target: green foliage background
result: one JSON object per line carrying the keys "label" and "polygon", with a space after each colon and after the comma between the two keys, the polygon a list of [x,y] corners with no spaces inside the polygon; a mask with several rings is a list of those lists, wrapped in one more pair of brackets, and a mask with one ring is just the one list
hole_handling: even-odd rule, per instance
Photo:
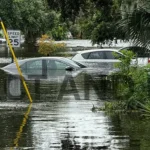
{"label": "green foliage background", "polygon": [[120,57],[121,62],[116,64],[116,67],[119,68],[119,72],[118,72],[112,75],[119,76],[117,77],[123,79],[123,81],[118,83],[117,86],[117,94],[116,101],[114,102],[106,102],[105,104],[105,108],[106,110],[110,110],[119,111],[117,110],[124,111],[131,111],[135,110],[145,112],[150,110],[149,106],[150,102],[149,103],[150,97],[149,91],[150,89],[150,76],[148,72],[150,69],[150,65],[145,66],[141,67],[140,65],[139,67],[137,62],[131,65],[131,59],[135,59],[135,55],[133,52],[129,51],[125,51],[122,53],[126,56],[121,58]]}
{"label": "green foliage background", "polygon": [[118,0],[61,0],[38,0],[34,1],[26,0],[0,0],[0,15],[7,29],[20,29],[25,36],[26,42],[35,42],[37,37],[41,37],[41,35],[47,33],[52,36],[53,40],[61,40],[67,38],[66,33],[70,31],[74,38],[91,39],[93,43],[101,44],[109,40],[120,39],[132,39],[136,44],[141,45],[143,44],[146,48],[149,44],[149,31],[150,13],[149,0],[140,1]]}

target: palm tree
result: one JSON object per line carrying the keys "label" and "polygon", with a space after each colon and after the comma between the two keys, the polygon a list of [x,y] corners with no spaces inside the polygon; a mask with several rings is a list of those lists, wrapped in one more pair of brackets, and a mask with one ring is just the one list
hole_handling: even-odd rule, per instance
{"label": "palm tree", "polygon": [[[130,3],[132,5],[132,9],[129,10],[131,11],[124,11],[123,14],[122,19],[119,24],[120,24],[119,26],[123,29],[126,34],[126,36],[127,38],[132,40],[135,45],[138,45],[146,47],[150,47],[150,0],[137,0],[135,4],[134,2],[134,6]],[[129,9],[129,4],[128,7]],[[125,5],[124,3],[123,5]]]}

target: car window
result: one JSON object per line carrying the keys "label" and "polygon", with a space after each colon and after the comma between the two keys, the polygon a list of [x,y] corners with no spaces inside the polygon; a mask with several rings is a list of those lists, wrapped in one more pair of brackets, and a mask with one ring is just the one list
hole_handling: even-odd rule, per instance
{"label": "car window", "polygon": [[70,66],[60,61],[55,61],[56,65],[58,70],[65,70],[67,66]]}
{"label": "car window", "polygon": [[56,70],[57,68],[55,61],[56,60],[48,60],[46,61],[47,63],[47,69]]}
{"label": "car window", "polygon": [[42,69],[42,60],[35,60],[27,62],[27,69]]}
{"label": "car window", "polygon": [[91,52],[89,55],[88,59],[104,59],[104,52],[102,51],[100,52]]}
{"label": "car window", "polygon": [[40,74],[41,76],[42,72],[42,60],[34,60],[32,61],[26,62],[25,64],[21,65],[21,69],[23,73],[31,74],[35,74],[39,75]]}
{"label": "car window", "polygon": [[110,51],[106,51],[105,53],[106,59],[115,59],[113,52]]}
{"label": "car window", "polygon": [[27,63],[25,63],[20,66],[22,72],[26,72],[27,68]]}
{"label": "car window", "polygon": [[88,59],[88,57],[90,53],[85,53],[81,54],[84,59]]}
{"label": "car window", "polygon": [[69,64],[75,67],[79,67],[79,65],[73,61],[67,58],[64,58],[61,60],[66,62],[66,64]]}
{"label": "car window", "polygon": [[65,70],[65,69],[68,65],[60,61],[54,60],[47,60],[47,69],[57,70],[55,69],[60,70]]}
{"label": "car window", "polygon": [[117,52],[111,51],[106,51],[105,53],[106,59],[118,59],[122,57],[123,57],[123,55]]}

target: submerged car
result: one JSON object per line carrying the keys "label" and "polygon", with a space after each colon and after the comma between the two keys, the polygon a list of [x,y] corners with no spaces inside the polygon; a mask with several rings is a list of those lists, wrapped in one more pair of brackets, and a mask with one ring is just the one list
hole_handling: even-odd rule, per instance
{"label": "submerged car", "polygon": [[[82,64],[88,67],[93,68],[108,68],[113,69],[115,63],[120,62],[120,59],[118,58],[125,57],[125,56],[122,52],[123,49],[117,50],[119,49],[93,49],[89,50],[86,50],[77,52],[77,54],[71,59]],[[144,56],[146,57],[140,57],[140,59],[137,55],[137,58],[132,60],[131,64],[134,64],[137,60],[137,64],[140,66],[144,66],[148,64],[149,62],[149,55]]]}
{"label": "submerged car", "polygon": [[114,63],[119,62],[120,62],[119,57],[124,57],[124,55],[117,50],[115,49],[93,49],[89,50],[86,50],[77,52],[77,54],[71,59],[82,64],[86,66],[91,68],[95,67],[102,68],[111,68],[109,69],[113,68],[114,64]]}
{"label": "submerged car", "polygon": [[[30,58],[18,61],[19,66],[24,76],[25,75],[37,75],[41,76],[47,74],[45,75],[49,74],[54,75],[56,72],[57,70],[57,73],[60,73],[68,71],[73,71],[78,70],[84,65],[79,66],[79,63],[77,64],[73,61],[67,58],[61,57],[39,57],[35,58]],[[1,69],[8,73],[17,75],[18,73],[18,71],[15,63],[13,63],[1,68]]]}

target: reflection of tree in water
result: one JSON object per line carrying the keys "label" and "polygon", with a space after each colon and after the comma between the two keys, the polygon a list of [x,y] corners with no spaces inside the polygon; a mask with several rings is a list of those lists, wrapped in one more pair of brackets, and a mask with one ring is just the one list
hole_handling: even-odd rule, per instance
{"label": "reflection of tree in water", "polygon": [[112,128],[109,128],[109,132],[114,135],[114,139],[116,136],[116,138],[118,145],[123,146],[125,150],[149,150],[150,146],[150,125],[150,120],[142,117],[141,116],[139,113],[128,113],[124,114],[118,113],[113,113],[109,114],[111,120],[111,124]]}
{"label": "reflection of tree in water", "polygon": [[2,70],[0,70],[0,101],[2,101],[6,100],[6,96],[7,90],[6,92],[7,88],[7,73],[6,75],[3,71],[2,73]]}
{"label": "reflection of tree in water", "polygon": [[[56,99],[62,100],[64,95],[69,93],[70,94],[71,92],[72,96],[73,94],[76,100],[80,100],[80,98],[77,88],[75,81],[73,77],[69,75],[66,75],[62,84],[60,88],[60,93],[59,91],[58,98]],[[68,82],[70,84],[70,88],[67,89]]]}
{"label": "reflection of tree in water", "polygon": [[79,145],[77,145],[70,140],[68,139],[60,141],[62,142],[62,150],[85,150],[88,148],[84,147],[86,148],[81,148],[81,146]]}
{"label": "reflection of tree in water", "polygon": [[85,95],[85,99],[89,99],[90,95],[90,90],[93,89],[94,89],[95,92],[99,99],[105,100],[109,100],[117,98],[118,95],[116,94],[118,93],[117,90],[119,90],[119,84],[122,83],[126,84],[131,89],[133,84],[128,78],[124,76],[114,75],[109,76],[105,75],[91,75],[85,74],[84,77],[84,85]]}
{"label": "reflection of tree in water", "polygon": [[[37,101],[42,100],[62,100],[64,96],[74,96],[75,100],[80,100],[83,96],[85,100],[89,100],[91,98],[89,97],[104,100],[109,100],[116,99],[118,95],[117,96],[119,89],[119,84],[122,83],[127,85],[132,90],[131,84],[132,86],[133,84],[126,77],[116,76],[99,75],[95,74],[91,74],[91,75],[87,74],[83,74],[78,77],[79,78],[74,78],[74,77],[70,75],[66,75],[62,81],[60,82],[54,81],[50,81],[43,78],[43,76],[38,79],[37,76],[33,78],[35,80],[27,81],[27,83],[30,91],[32,95],[32,98]],[[18,94],[17,96],[11,95],[7,87],[7,96],[11,99],[22,99],[26,98],[26,95],[23,87],[21,83],[20,88],[22,89],[19,89],[19,86],[13,89],[14,91],[15,89]],[[11,83],[18,84],[17,80],[19,80],[19,78],[11,76],[8,76],[7,80],[7,84],[8,86],[10,82]],[[21,90],[21,93],[19,94],[19,90]],[[11,82],[14,80],[16,82]],[[5,87],[2,91],[6,89]],[[14,92],[10,92],[13,93],[14,95]],[[42,78],[42,80],[39,79]],[[96,93],[96,98],[95,96]]]}
{"label": "reflection of tree in water", "polygon": [[[72,137],[69,132],[69,130],[66,134],[65,132],[65,136],[64,139],[61,140],[61,149],[64,150],[99,150],[104,149],[102,150],[108,149],[109,146],[102,146],[104,145],[100,146],[96,146],[95,143],[91,142],[93,143],[86,142],[83,142],[85,138],[86,139],[93,139],[93,137],[91,136],[83,136],[81,137],[82,139],[80,142],[75,139],[81,138],[78,136],[74,136]],[[69,126],[68,126],[66,130],[67,130]]]}
{"label": "reflection of tree in water", "polygon": [[[23,108],[19,109],[17,109],[15,105],[14,107],[16,108],[8,108],[6,110],[2,110],[0,117],[1,122],[0,127],[0,145],[1,149],[3,147],[15,146],[16,148],[19,144],[19,146],[23,146],[25,145],[27,146],[32,145],[32,139],[28,140],[31,134],[30,122],[29,124],[29,121],[27,125],[27,121],[28,117],[31,107],[31,105],[30,104],[26,111],[26,113],[25,113]],[[12,149],[14,149],[13,147]]]}
{"label": "reflection of tree in water", "polygon": [[[32,104],[33,103],[29,104],[28,108],[25,114],[24,113],[24,117],[21,124],[18,132],[17,131],[17,135],[15,139],[14,140],[14,147],[18,147],[19,145],[19,140],[21,137],[23,130],[24,126],[26,125],[29,114],[31,110]],[[13,148],[11,148],[11,150],[15,149]]]}
{"label": "reflection of tree in water", "polygon": [[74,138],[71,142],[70,137],[68,133],[68,136],[63,140],[61,140],[62,146],[62,150],[87,150],[88,149],[88,145],[85,144],[82,148],[81,145],[77,144],[77,143]]}
{"label": "reflection of tree in water", "polygon": [[72,142],[69,138],[64,139],[66,140],[61,140],[62,146],[62,150],[103,150],[101,149],[105,150],[106,149],[107,150],[108,148],[108,146],[94,146],[90,145],[89,147],[89,143],[84,143],[84,145],[82,146],[78,144],[77,143],[74,139]]}
{"label": "reflection of tree in water", "polygon": [[88,146],[85,145],[84,147],[81,147],[80,143],[79,145],[78,142],[76,142],[75,138],[77,137],[73,137],[73,139],[70,135],[69,130],[68,132],[69,124],[66,129],[67,130],[67,134],[66,132],[65,135],[64,139],[61,140],[61,149],[64,150],[87,150]]}

